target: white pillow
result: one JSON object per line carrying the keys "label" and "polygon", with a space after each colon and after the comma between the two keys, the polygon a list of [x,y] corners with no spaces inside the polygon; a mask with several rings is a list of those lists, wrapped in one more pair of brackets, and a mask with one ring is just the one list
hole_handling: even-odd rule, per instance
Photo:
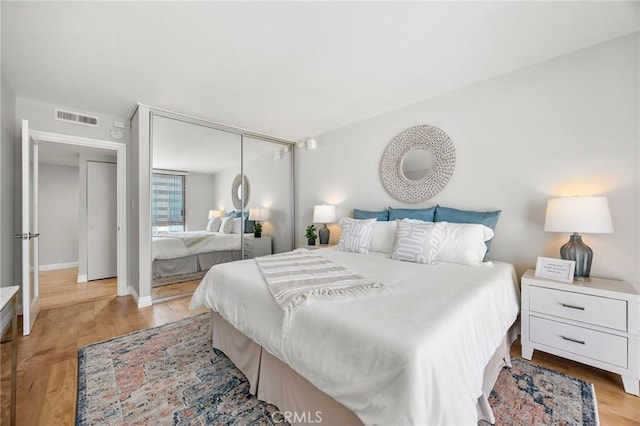
{"label": "white pillow", "polygon": [[244,219],[242,218],[234,218],[233,223],[232,233],[237,234],[241,234],[242,232],[243,225]]}
{"label": "white pillow", "polygon": [[230,217],[223,217],[219,231],[219,232],[227,234],[233,233],[232,232],[234,224],[234,219],[236,218]]}
{"label": "white pillow", "polygon": [[370,250],[375,252],[392,253],[394,249],[396,236],[397,224],[395,220],[391,221],[375,221],[373,228],[373,235]]}
{"label": "white pillow", "polygon": [[462,264],[469,265],[478,265],[482,263],[487,249],[485,241],[490,240],[494,235],[493,230],[484,225],[478,224],[465,224],[445,222],[436,222],[445,224],[442,241],[437,256],[437,260],[441,262]]}
{"label": "white pillow", "polygon": [[408,220],[397,220],[397,230],[395,244],[391,258],[393,259],[426,264],[432,264],[436,263],[437,256],[446,224],[442,222],[432,222]]}
{"label": "white pillow", "polygon": [[207,225],[206,230],[208,232],[218,232],[220,229],[221,224],[223,219],[219,218],[213,218],[215,219],[210,219]]}
{"label": "white pillow", "polygon": [[341,219],[339,223],[342,229],[342,233],[338,245],[338,250],[357,253],[368,254],[373,234],[373,226],[376,221],[375,217],[372,219],[358,220],[346,217]]}

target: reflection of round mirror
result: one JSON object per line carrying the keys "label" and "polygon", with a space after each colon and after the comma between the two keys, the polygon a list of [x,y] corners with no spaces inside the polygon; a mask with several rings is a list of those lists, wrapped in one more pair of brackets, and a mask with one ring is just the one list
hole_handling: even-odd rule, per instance
{"label": "reflection of round mirror", "polygon": [[237,174],[232,183],[231,193],[232,201],[233,205],[236,210],[240,210],[247,205],[248,200],[250,196],[250,188],[249,183],[247,177],[240,174]]}
{"label": "reflection of round mirror", "polygon": [[411,181],[418,181],[426,177],[432,169],[435,162],[435,156],[432,150],[428,149],[417,148],[408,151],[402,159],[401,170],[404,177]]}

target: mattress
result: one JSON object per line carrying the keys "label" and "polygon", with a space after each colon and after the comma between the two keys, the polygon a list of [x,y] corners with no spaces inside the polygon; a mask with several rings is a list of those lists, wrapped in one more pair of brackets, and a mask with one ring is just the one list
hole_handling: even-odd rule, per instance
{"label": "mattress", "polygon": [[188,232],[159,234],[152,235],[152,259],[173,259],[203,253],[218,251],[241,250],[241,234],[226,234],[217,232],[197,231],[192,231]]}
{"label": "mattress", "polygon": [[273,300],[254,260],[249,260],[214,266],[205,277],[192,298],[191,308],[206,306],[219,313],[225,320],[321,390],[351,410],[366,424],[475,424],[477,419],[476,402],[482,394],[483,370],[518,315],[520,297],[513,265],[495,262],[474,267],[454,264],[424,265],[392,260],[383,252],[366,255],[342,252],[332,249],[322,249],[314,251],[355,273],[384,284],[384,291],[371,291],[366,296],[335,300],[314,301],[295,311],[286,334],[282,333],[283,313]]}

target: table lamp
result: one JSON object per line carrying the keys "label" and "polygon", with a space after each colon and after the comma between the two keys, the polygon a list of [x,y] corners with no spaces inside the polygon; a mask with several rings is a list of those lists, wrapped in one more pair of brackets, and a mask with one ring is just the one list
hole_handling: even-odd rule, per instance
{"label": "table lamp", "polygon": [[608,203],[606,197],[580,197],[555,198],[548,200],[547,204],[544,230],[548,232],[566,232],[573,233],[568,242],[560,248],[561,259],[574,260],[576,264],[574,277],[579,278],[589,277],[594,252],[582,240],[580,233],[614,233]]}
{"label": "table lamp", "polygon": [[224,216],[223,215],[223,212],[220,210],[209,210],[208,219],[213,219]]}
{"label": "table lamp", "polygon": [[266,220],[268,215],[268,210],[265,208],[250,208],[249,212],[249,216],[248,220],[252,221],[256,221],[257,226],[254,224],[254,237],[259,238],[261,237],[262,225],[261,227],[260,221]]}
{"label": "table lamp", "polygon": [[319,229],[318,233],[319,237],[319,242],[322,246],[322,244],[329,244],[330,232],[326,225],[328,223],[332,223],[336,221],[336,215],[335,206],[331,205],[318,205],[314,207],[313,218],[313,222],[323,224],[323,227]]}

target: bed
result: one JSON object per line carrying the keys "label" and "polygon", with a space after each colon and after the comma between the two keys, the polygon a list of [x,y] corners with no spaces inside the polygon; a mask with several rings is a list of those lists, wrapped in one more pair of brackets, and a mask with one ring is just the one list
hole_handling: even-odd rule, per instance
{"label": "bed", "polygon": [[194,294],[190,307],[206,306],[212,310],[212,344],[226,354],[247,377],[251,391],[260,399],[275,404],[290,422],[302,424],[322,423],[339,425],[476,424],[479,419],[495,422],[487,398],[501,369],[509,363],[509,349],[519,330],[515,324],[519,310],[519,291],[513,265],[499,262],[485,262],[478,266],[443,263],[429,265],[393,260],[388,253],[374,252],[367,254],[351,253],[329,248],[312,252],[359,275],[384,284],[384,289],[370,291],[360,296],[337,300],[319,300],[295,310],[284,333],[283,325],[284,313],[271,296],[255,260],[249,260],[219,265],[209,271]]}
{"label": "bed", "polygon": [[234,261],[241,259],[241,234],[235,233],[228,234],[219,232],[197,231],[186,232],[164,233],[152,235],[152,273],[154,278],[205,271],[209,269],[216,264]]}

